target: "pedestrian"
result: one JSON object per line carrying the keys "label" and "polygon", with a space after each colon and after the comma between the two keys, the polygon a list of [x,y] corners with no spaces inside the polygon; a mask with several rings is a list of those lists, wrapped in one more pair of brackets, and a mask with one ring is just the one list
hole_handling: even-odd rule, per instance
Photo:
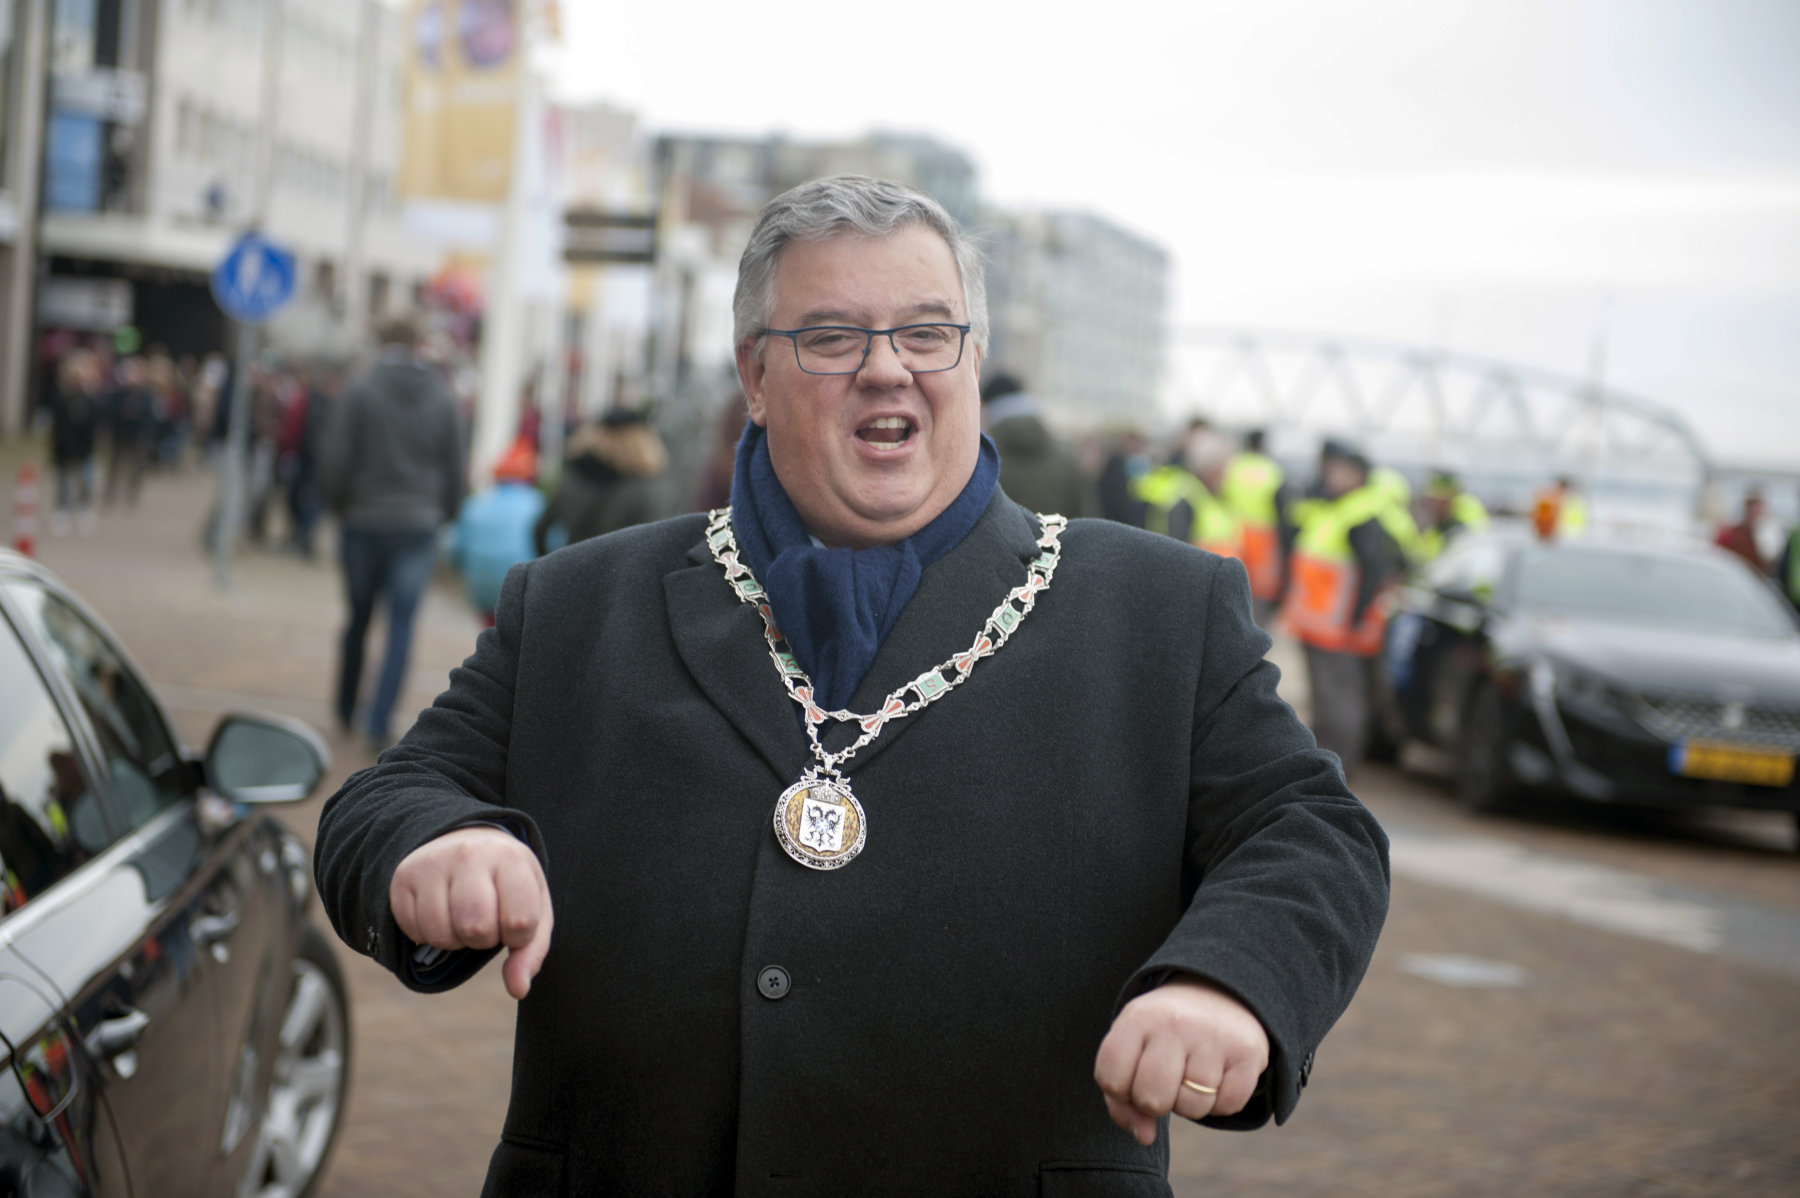
{"label": "pedestrian", "polygon": [[55,506],[50,527],[55,535],[66,535],[72,527],[86,535],[94,532],[94,457],[101,416],[101,370],[94,353],[84,348],[73,348],[58,361],[50,405],[52,458],[57,477]]}
{"label": "pedestrian", "polygon": [[1558,476],[1549,486],[1539,490],[1534,497],[1532,510],[1533,526],[1538,536],[1543,539],[1582,537],[1587,530],[1588,516],[1585,500],[1575,489],[1573,480],[1569,475]]}
{"label": "pedestrian", "polygon": [[553,530],[560,529],[556,544],[571,544],[656,519],[661,505],[660,482],[667,465],[667,450],[645,411],[617,409],[576,430],[569,440],[567,456],[555,490],[532,529],[534,546],[540,556],[551,548]]}
{"label": "pedestrian", "polygon": [[1428,475],[1425,491],[1424,518],[1420,533],[1420,561],[1425,562],[1435,560],[1456,537],[1465,533],[1482,531],[1488,526],[1489,516],[1485,505],[1476,497],[1464,489],[1458,475],[1450,469],[1439,467]]}
{"label": "pedestrian", "polygon": [[1283,702],[1237,566],[1116,524],[1027,512],[998,489],[997,451],[981,432],[977,378],[988,332],[979,254],[935,201],[902,185],[852,176],[816,179],[770,201],[749,234],[734,303],[734,339],[751,422],[740,442],[730,505],[582,543],[511,571],[492,628],[441,698],[376,766],[355,776],[325,806],[315,856],[321,897],[339,934],[420,991],[458,985],[506,946],[503,981],[519,1001],[511,1104],[485,1194],[1167,1194],[1168,1114],[1243,1129],[1286,1118],[1369,959],[1387,902],[1385,837]]}
{"label": "pedestrian", "polygon": [[1133,481],[1133,493],[1144,505],[1146,529],[1183,540],[1221,556],[1236,557],[1242,553],[1239,520],[1218,494],[1231,451],[1229,442],[1205,421],[1196,419],[1189,425],[1170,461]]}
{"label": "pedestrian", "polygon": [[116,502],[122,489],[127,507],[136,508],[155,432],[156,418],[156,397],[150,386],[148,366],[143,357],[132,353],[118,361],[115,384],[105,396],[103,408],[109,441],[109,452],[103,502],[109,508]]}
{"label": "pedestrian", "polygon": [[1098,501],[1093,485],[1082,471],[1075,453],[1055,438],[1044,420],[1039,402],[1013,375],[1002,372],[991,377],[981,389],[983,425],[1000,455],[1000,487],[1010,499],[1031,510],[1061,513],[1071,518],[1098,515]]}
{"label": "pedestrian", "polygon": [[283,417],[283,450],[287,457],[286,476],[291,548],[302,558],[314,558],[316,529],[325,506],[321,480],[320,460],[334,405],[343,390],[345,369],[336,362],[320,362],[312,368]]}
{"label": "pedestrian", "polygon": [[1789,532],[1775,565],[1774,578],[1796,609],[1800,612],[1800,521]]}
{"label": "pedestrian", "polygon": [[491,626],[506,572],[514,565],[534,558],[533,529],[546,504],[536,485],[538,455],[525,437],[521,435],[495,465],[493,485],[466,499],[458,516],[452,557],[483,627]]}
{"label": "pedestrian", "polygon": [[464,457],[454,405],[434,374],[415,356],[419,333],[411,320],[399,316],[382,323],[380,357],[371,369],[348,388],[332,417],[321,459],[327,505],[338,516],[340,550],[347,592],[348,618],[342,637],[335,708],[340,730],[354,730],[366,637],[376,603],[386,601],[387,639],[380,673],[364,725],[372,747],[390,744],[390,719],[404,681],[416,611],[434,567],[436,530],[455,517],[464,495]]}
{"label": "pedestrian", "polygon": [[1145,503],[1135,495],[1132,484],[1151,470],[1146,438],[1137,429],[1126,429],[1119,433],[1101,468],[1097,482],[1098,500],[1103,518],[1134,527],[1145,527]]}
{"label": "pedestrian", "polygon": [[1715,538],[1715,544],[1735,554],[1751,566],[1760,576],[1767,577],[1771,575],[1771,566],[1759,545],[1758,532],[1766,511],[1765,499],[1760,490],[1752,487],[1744,495],[1741,518],[1738,522],[1721,528]]}
{"label": "pedestrian", "polygon": [[1355,775],[1379,731],[1375,726],[1378,657],[1382,647],[1390,591],[1406,574],[1406,557],[1390,528],[1393,495],[1383,484],[1371,481],[1371,465],[1360,452],[1339,442],[1328,442],[1321,461],[1320,498],[1312,503],[1297,534],[1291,562],[1291,578],[1282,613],[1286,625],[1305,647],[1312,707],[1312,728],[1320,746],[1336,753],[1346,774]]}
{"label": "pedestrian", "polygon": [[1242,556],[1250,582],[1253,604],[1259,626],[1268,627],[1279,606],[1287,571],[1282,546],[1291,542],[1291,535],[1283,530],[1286,478],[1282,466],[1266,452],[1266,431],[1260,428],[1247,431],[1241,449],[1232,456],[1222,479],[1220,497],[1238,522]]}

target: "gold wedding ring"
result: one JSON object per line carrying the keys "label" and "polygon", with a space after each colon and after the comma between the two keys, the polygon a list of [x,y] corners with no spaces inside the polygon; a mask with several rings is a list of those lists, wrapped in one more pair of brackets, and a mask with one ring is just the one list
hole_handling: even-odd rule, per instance
{"label": "gold wedding ring", "polygon": [[1216,1095],[1219,1090],[1215,1087],[1209,1087],[1189,1079],[1185,1079],[1181,1082],[1184,1087],[1204,1095],[1211,1096]]}

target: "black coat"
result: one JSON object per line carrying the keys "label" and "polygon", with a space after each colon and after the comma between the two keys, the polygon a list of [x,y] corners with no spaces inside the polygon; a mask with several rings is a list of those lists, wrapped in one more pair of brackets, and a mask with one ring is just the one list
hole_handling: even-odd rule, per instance
{"label": "black coat", "polygon": [[[507,810],[525,823],[546,866],[558,920],[550,953],[518,1015],[511,1105],[486,1194],[775,1194],[1166,1195],[1167,1133],[1146,1149],[1110,1122],[1092,1076],[1095,1052],[1120,1004],[1174,969],[1206,975],[1238,994],[1266,1025],[1275,1051],[1262,1093],[1230,1126],[1253,1126],[1291,1112],[1319,1041],[1348,1003],[1374,947],[1387,899],[1386,838],[1276,691],[1241,566],[1164,538],[1094,520],[1071,525],[1057,577],[1013,639],[934,706],[893,723],[852,761],[848,776],[868,815],[868,846],[847,868],[815,873],[786,858],[770,828],[775,799],[809,764],[806,738],[770,661],[757,614],[738,600],[701,543],[702,517],[692,515],[582,543],[510,572],[492,630],[405,739],[333,797],[322,818],[315,865],[328,914],[345,940],[405,977],[409,952],[385,904],[391,874],[405,853],[448,829]],[[929,569],[851,704],[872,711],[886,693],[964,649],[1035,553],[1036,522],[999,493],[969,537]],[[792,978],[784,998],[762,997],[757,977],[776,964]],[[468,953],[452,984],[492,955]]]}

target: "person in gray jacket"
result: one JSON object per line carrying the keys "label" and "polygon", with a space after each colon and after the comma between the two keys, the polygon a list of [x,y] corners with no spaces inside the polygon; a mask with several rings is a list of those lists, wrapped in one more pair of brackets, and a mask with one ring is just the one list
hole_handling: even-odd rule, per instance
{"label": "person in gray jacket", "polygon": [[404,318],[385,322],[379,334],[382,345],[379,361],[343,395],[328,427],[321,457],[327,503],[340,521],[340,548],[350,614],[342,638],[335,708],[341,730],[354,730],[367,631],[376,603],[385,596],[388,612],[387,644],[375,693],[366,715],[365,730],[377,749],[390,742],[389,721],[406,672],[414,617],[434,564],[436,529],[456,517],[466,490],[465,456],[454,404],[436,377],[417,356],[418,330]]}

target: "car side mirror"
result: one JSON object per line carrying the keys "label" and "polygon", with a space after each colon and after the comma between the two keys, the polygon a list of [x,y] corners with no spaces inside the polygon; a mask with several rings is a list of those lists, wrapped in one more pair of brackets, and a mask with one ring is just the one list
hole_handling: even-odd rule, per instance
{"label": "car side mirror", "polygon": [[210,788],[222,797],[239,803],[277,803],[303,800],[311,794],[329,767],[329,752],[317,733],[300,721],[270,714],[229,714],[217,726],[205,757],[205,774]]}

